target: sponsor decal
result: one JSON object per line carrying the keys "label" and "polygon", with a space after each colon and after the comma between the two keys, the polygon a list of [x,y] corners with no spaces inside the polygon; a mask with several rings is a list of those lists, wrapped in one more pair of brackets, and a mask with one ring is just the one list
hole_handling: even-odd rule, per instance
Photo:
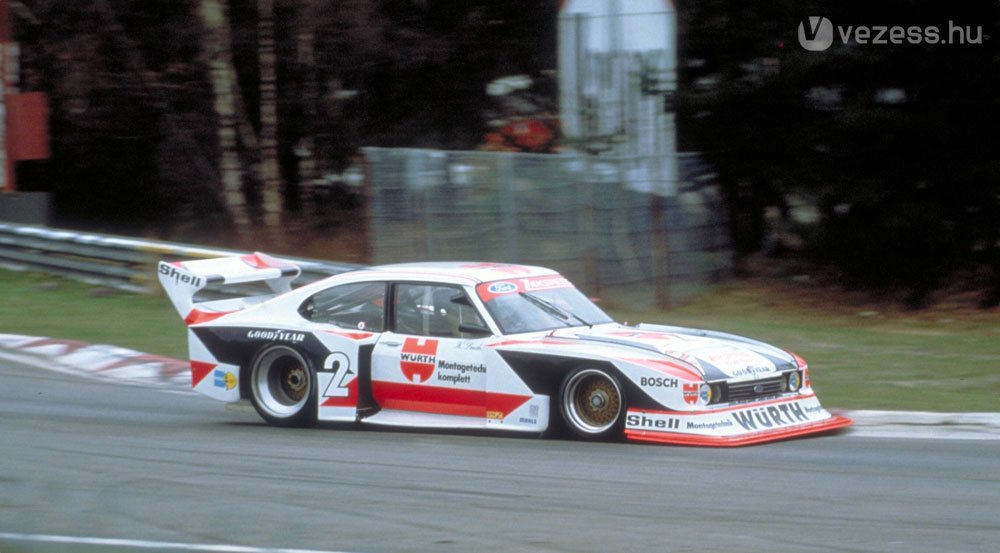
{"label": "sponsor decal", "polygon": [[476,289],[481,301],[488,302],[499,296],[519,292],[532,292],[552,289],[573,287],[572,283],[561,275],[548,275],[542,276],[516,279],[479,284]]}
{"label": "sponsor decal", "polygon": [[405,379],[415,383],[423,383],[428,381],[433,373],[437,362],[437,353],[439,341],[434,339],[410,337],[405,339],[402,349],[400,367]]}
{"label": "sponsor decal", "polygon": [[730,420],[721,420],[723,421],[703,422],[696,422],[690,421],[686,423],[686,428],[692,430],[716,430],[720,428],[728,428],[733,426],[735,424]]}
{"label": "sponsor decal", "polygon": [[540,410],[539,406],[537,404],[533,404],[529,406],[529,412],[527,417],[519,417],[519,422],[523,424],[538,425],[538,418]]}
{"label": "sponsor decal", "polygon": [[526,291],[534,291],[570,287],[573,285],[565,278],[559,275],[554,276],[538,277],[526,279],[519,279]]}
{"label": "sponsor decal", "polygon": [[486,413],[486,418],[488,419],[499,420],[504,418],[504,412],[502,411],[488,410]]}
{"label": "sponsor decal", "polygon": [[185,284],[194,287],[201,287],[205,283],[203,279],[190,273],[180,271],[176,268],[167,264],[161,264],[159,267],[159,273],[174,280],[174,285]]}
{"label": "sponsor decal", "polygon": [[683,396],[685,403],[692,405],[697,404],[699,396],[699,384],[683,384]]}
{"label": "sponsor decal", "polygon": [[[471,383],[471,375],[466,373],[477,373],[486,374],[486,367],[484,364],[462,363],[452,362],[443,360],[437,360],[437,366],[438,370],[437,375],[437,379],[455,384]],[[443,371],[448,371],[448,373],[442,372]]]}
{"label": "sponsor decal", "polygon": [[305,340],[307,334],[299,332],[293,332],[282,330],[249,330],[246,336],[249,339],[256,340],[275,341],[299,343]]}
{"label": "sponsor decal", "polygon": [[708,361],[715,365],[729,377],[734,378],[759,375],[773,372],[775,367],[762,364],[768,362],[765,358],[753,352],[735,349],[725,351],[708,353],[705,357]]}
{"label": "sponsor decal", "polygon": [[231,390],[235,388],[237,384],[236,376],[232,372],[221,370],[216,370],[213,372],[214,382],[214,387],[223,388],[226,390]]}
{"label": "sponsor decal", "polygon": [[679,379],[656,377],[640,377],[640,386],[645,387],[668,388],[677,388],[679,384]]}
{"label": "sponsor decal", "polygon": [[734,378],[746,376],[755,376],[759,374],[763,374],[772,372],[771,368],[759,366],[748,366],[742,369],[728,370],[728,375]]}
{"label": "sponsor decal", "polygon": [[650,418],[643,414],[629,414],[626,419],[626,423],[629,428],[646,428],[658,430],[662,430],[679,429],[680,425],[680,420],[676,418]]}
{"label": "sponsor decal", "polygon": [[804,408],[797,402],[754,408],[734,412],[731,414],[734,421],[747,431],[764,430],[807,422],[811,420],[809,413],[817,413],[822,410],[818,405]]}
{"label": "sponsor decal", "polygon": [[515,292],[519,289],[516,284],[509,282],[503,281],[501,282],[497,282],[490,284],[487,290],[491,293],[497,295],[510,293]]}

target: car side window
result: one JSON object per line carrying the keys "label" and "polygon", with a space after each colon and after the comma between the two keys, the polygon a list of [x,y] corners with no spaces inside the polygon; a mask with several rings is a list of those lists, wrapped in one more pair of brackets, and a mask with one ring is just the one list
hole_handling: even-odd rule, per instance
{"label": "car side window", "polygon": [[394,320],[394,331],[400,333],[427,336],[465,338],[480,337],[489,332],[479,314],[468,300],[465,291],[456,286],[415,284],[399,284],[395,287]]}
{"label": "car side window", "polygon": [[313,322],[335,325],[341,327],[379,332],[385,330],[384,315],[386,288],[385,282],[364,282],[335,286],[316,293],[303,302],[299,309],[299,315]]}

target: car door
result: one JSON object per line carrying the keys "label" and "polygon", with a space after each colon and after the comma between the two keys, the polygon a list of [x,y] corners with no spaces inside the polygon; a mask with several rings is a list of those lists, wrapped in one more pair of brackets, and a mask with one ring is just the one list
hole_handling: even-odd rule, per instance
{"label": "car door", "polygon": [[384,409],[457,416],[485,421],[487,370],[481,347],[486,331],[484,323],[469,301],[464,290],[456,285],[416,283],[398,283],[391,286],[392,302],[387,330],[376,343],[372,358],[372,392],[376,403]]}

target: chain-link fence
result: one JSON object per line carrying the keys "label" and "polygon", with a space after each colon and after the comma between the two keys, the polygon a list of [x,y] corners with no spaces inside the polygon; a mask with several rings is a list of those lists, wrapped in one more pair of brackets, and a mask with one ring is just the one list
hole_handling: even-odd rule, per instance
{"label": "chain-link fence", "polygon": [[613,305],[637,308],[663,306],[683,299],[725,276],[732,266],[727,214],[712,174],[696,155],[682,153],[677,159],[679,178],[676,194],[668,197],[635,190],[629,183],[628,164],[582,154],[536,155],[530,154],[367,148],[369,241],[374,264],[430,260],[466,260],[512,262],[553,267],[575,282],[583,291]]}

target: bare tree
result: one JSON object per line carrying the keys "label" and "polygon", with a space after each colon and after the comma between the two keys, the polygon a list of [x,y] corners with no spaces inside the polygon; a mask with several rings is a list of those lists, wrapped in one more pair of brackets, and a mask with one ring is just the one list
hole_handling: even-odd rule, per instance
{"label": "bare tree", "polygon": [[261,199],[264,218],[264,226],[270,240],[281,242],[283,233],[279,232],[282,219],[282,184],[279,168],[277,134],[278,117],[277,110],[277,88],[274,25],[274,0],[258,0],[258,59],[260,74],[259,88],[260,92],[260,156],[259,173],[261,185]]}
{"label": "bare tree", "polygon": [[218,118],[219,162],[219,172],[222,185],[223,199],[236,232],[241,241],[247,240],[251,232],[251,223],[244,191],[239,157],[237,135],[237,88],[236,72],[233,64],[230,34],[226,0],[200,0],[199,14],[205,26],[205,44],[204,53],[207,58],[214,97],[214,108]]}
{"label": "bare tree", "polygon": [[[296,148],[298,156],[298,171],[300,187],[304,183],[307,190],[311,190],[317,175],[315,132],[317,128],[315,122],[318,115],[319,90],[317,76],[315,50],[317,12],[314,0],[300,0],[298,10],[296,43],[297,59],[301,74],[301,98],[303,117],[302,135]],[[314,204],[310,200],[309,205]]]}

